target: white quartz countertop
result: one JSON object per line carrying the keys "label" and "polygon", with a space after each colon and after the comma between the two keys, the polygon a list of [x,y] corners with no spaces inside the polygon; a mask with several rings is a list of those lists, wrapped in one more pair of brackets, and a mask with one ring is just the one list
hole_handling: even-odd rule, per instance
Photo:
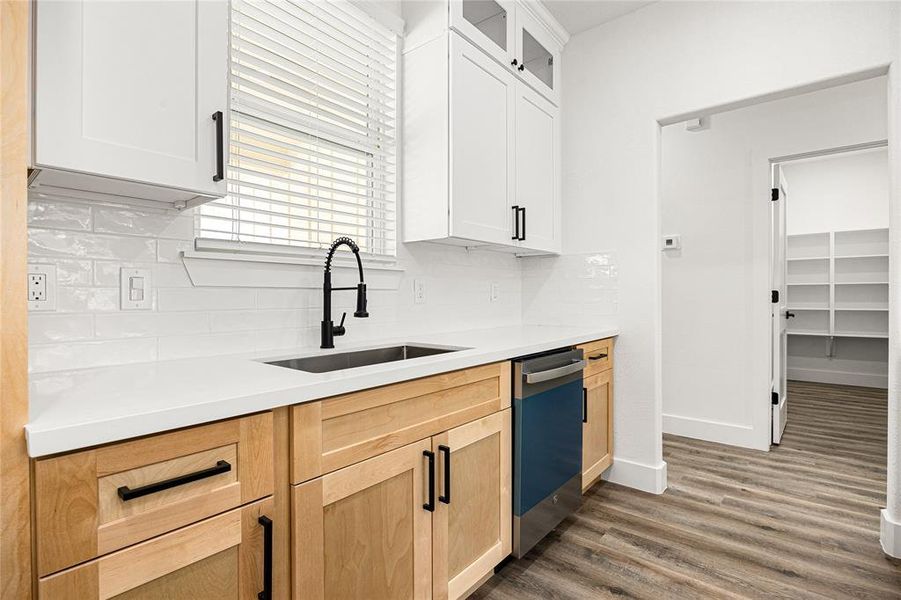
{"label": "white quartz countertop", "polygon": [[[518,326],[414,336],[409,338],[368,341],[365,345],[349,343],[347,338],[336,338],[336,350],[306,347],[288,351],[184,359],[34,374],[30,382],[30,422],[25,426],[29,455],[38,457],[280,407],[535,353],[617,335],[618,329],[547,326]],[[399,344],[416,344],[463,347],[467,349],[438,355],[324,373],[309,373],[266,364],[262,361],[348,351]]]}

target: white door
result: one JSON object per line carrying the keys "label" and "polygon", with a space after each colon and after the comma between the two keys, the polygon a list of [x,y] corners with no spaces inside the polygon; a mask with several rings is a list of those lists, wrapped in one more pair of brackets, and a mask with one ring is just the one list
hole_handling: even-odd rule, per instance
{"label": "white door", "polygon": [[219,111],[227,117],[228,82],[228,3],[223,0],[61,1],[46,0],[35,3],[35,166],[89,173],[221,196],[225,191],[225,181],[213,181],[217,171],[217,125],[212,115]]}
{"label": "white door", "polygon": [[560,179],[559,150],[559,109],[522,82],[516,84],[515,193],[516,204],[522,206],[521,227],[521,247],[525,249],[552,252],[559,252],[561,248],[560,231],[561,227],[559,183]]}
{"label": "white door", "polygon": [[774,166],[774,185],[772,193],[777,199],[771,202],[771,236],[772,248],[771,287],[773,295],[771,299],[771,311],[772,327],[771,331],[772,349],[771,378],[772,429],[772,443],[779,444],[786,424],[788,399],[787,380],[787,321],[790,314],[787,310],[786,277],[786,256],[785,213],[786,193],[780,184],[779,167]]}
{"label": "white door", "polygon": [[517,72],[523,79],[555,104],[559,106],[560,70],[560,49],[548,32],[545,26],[529,14],[526,10],[519,8],[516,15],[516,41],[514,56],[519,64],[515,66]]}
{"label": "white door", "polygon": [[496,244],[515,245],[513,203],[514,117],[515,77],[502,66],[460,36],[450,33],[450,95],[450,192],[451,196],[450,235],[475,241]]}
{"label": "white door", "polygon": [[515,3],[510,0],[450,0],[450,26],[477,46],[494,57],[504,65],[510,65],[513,58],[513,48],[515,43],[514,22]]}

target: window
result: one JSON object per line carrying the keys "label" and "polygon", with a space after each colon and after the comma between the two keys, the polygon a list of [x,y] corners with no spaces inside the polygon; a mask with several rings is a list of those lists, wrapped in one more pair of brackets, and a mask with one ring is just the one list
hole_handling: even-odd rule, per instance
{"label": "window", "polygon": [[233,0],[231,12],[231,115],[227,197],[200,206],[197,217],[198,247],[238,249],[267,253],[287,253],[326,248],[339,236],[351,236],[368,255],[395,256],[396,89],[397,36],[348,1]]}

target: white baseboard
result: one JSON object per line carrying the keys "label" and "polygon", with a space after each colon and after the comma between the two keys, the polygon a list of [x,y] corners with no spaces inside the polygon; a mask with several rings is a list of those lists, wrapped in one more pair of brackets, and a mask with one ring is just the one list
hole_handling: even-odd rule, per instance
{"label": "white baseboard", "polygon": [[787,377],[791,380],[868,387],[886,389],[888,385],[888,375],[859,373],[790,367],[787,371]]}
{"label": "white baseboard", "polygon": [[881,533],[880,538],[882,549],[886,554],[895,558],[901,558],[901,522],[895,521],[890,518],[887,509],[882,509],[881,514]]}
{"label": "white baseboard", "polygon": [[666,433],[690,438],[760,450],[768,450],[770,445],[770,435],[769,431],[762,433],[754,430],[752,426],[747,426],[708,420],[663,414],[663,431]]}
{"label": "white baseboard", "polygon": [[602,479],[624,486],[655,494],[662,494],[667,488],[667,463],[662,461],[657,467],[614,457],[613,465],[602,475]]}

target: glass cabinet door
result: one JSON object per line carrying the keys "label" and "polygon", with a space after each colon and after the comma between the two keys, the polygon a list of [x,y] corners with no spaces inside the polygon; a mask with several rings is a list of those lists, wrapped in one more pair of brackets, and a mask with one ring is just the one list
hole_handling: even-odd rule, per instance
{"label": "glass cabinet door", "polygon": [[517,14],[516,21],[516,48],[514,56],[518,61],[517,71],[521,77],[555,104],[559,104],[559,50],[557,45],[550,36],[545,27],[521,9]]}
{"label": "glass cabinet door", "polygon": [[480,48],[505,64],[509,64],[513,59],[514,32],[513,28],[514,16],[514,5],[507,0],[451,0],[451,26]]}

